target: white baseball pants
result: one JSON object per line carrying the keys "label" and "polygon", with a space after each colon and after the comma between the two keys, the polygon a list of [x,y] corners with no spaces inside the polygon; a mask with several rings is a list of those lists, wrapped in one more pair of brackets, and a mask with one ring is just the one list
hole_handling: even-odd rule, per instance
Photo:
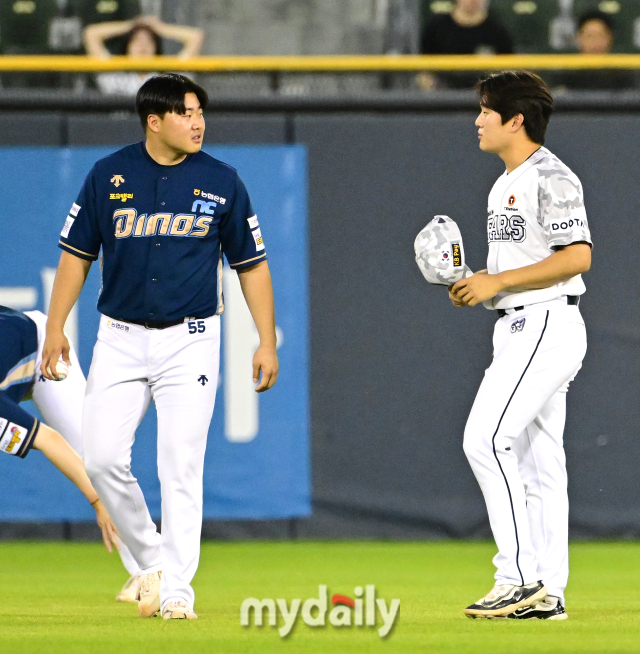
{"label": "white baseball pants", "polygon": [[[71,365],[67,378],[58,382],[45,379],[40,372],[40,366],[42,362],[42,350],[46,334],[47,316],[39,311],[28,311],[24,313],[37,325],[38,345],[35,381],[32,393],[32,399],[42,416],[45,424],[61,434],[70,446],[83,458],[83,452],[81,436],[82,414],[86,383],[75,349],[71,345],[70,354]],[[132,577],[140,573],[140,569],[134,558],[124,543],[120,542],[120,555],[124,566]]]}
{"label": "white baseball pants", "polygon": [[493,340],[494,358],[483,379],[467,422],[464,438],[464,450],[483,493],[498,552],[494,559],[496,584],[524,585],[542,579],[550,594],[563,599],[568,577],[568,505],[566,464],[563,441],[568,386],[580,369],[586,350],[586,335],[584,323],[577,306],[568,305],[560,299],[526,307],[501,318],[496,323]]}
{"label": "white baseball pants", "polygon": [[[89,375],[84,406],[82,436],[87,471],[121,535],[144,573],[163,570],[160,595],[163,606],[169,599],[179,598],[194,606],[194,592],[190,584],[195,574],[199,562],[203,493],[203,467],[208,430],[213,411],[219,370],[220,322],[217,316],[160,330],[154,330],[102,316]],[[157,532],[136,479],[131,472],[131,451],[136,431],[152,400],[156,403],[158,422],[157,459],[162,498],[162,536]]]}

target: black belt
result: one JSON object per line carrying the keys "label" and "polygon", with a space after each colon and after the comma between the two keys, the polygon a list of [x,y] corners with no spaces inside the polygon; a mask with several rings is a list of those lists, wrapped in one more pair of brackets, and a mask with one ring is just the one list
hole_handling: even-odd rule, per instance
{"label": "black belt", "polygon": [[[568,305],[578,305],[580,300],[580,296],[566,296]],[[506,310],[502,309],[498,309],[497,312],[499,318],[505,317],[508,314]],[[513,307],[514,312],[520,311],[524,309],[524,306]]]}
{"label": "black belt", "polygon": [[160,330],[175,326],[191,320],[204,320],[205,318],[190,317],[188,318],[183,318],[170,321],[144,321],[130,320],[116,319],[116,321],[139,325],[149,329],[155,329]]}

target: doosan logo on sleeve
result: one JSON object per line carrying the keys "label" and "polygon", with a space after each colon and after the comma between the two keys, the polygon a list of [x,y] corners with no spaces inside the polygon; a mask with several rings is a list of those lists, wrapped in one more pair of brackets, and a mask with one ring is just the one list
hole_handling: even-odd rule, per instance
{"label": "doosan logo on sleeve", "polygon": [[282,618],[282,625],[278,630],[280,636],[284,638],[290,634],[299,616],[308,627],[325,627],[328,623],[335,628],[358,626],[375,627],[378,621],[378,614],[382,624],[377,631],[381,639],[388,636],[397,619],[400,606],[400,599],[392,599],[389,604],[382,598],[376,598],[375,585],[357,586],[354,590],[354,598],[343,595],[334,594],[331,599],[332,608],[329,607],[327,585],[319,585],[318,597],[311,598],[304,600],[294,599],[288,604],[286,599],[267,599],[248,598],[243,601],[240,610],[241,626],[249,627],[251,623],[251,608],[255,626],[263,626],[265,615],[270,627],[278,626],[278,610]]}

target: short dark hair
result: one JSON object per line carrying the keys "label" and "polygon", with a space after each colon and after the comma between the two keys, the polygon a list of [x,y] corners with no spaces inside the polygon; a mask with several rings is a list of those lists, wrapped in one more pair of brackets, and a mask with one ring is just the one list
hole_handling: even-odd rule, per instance
{"label": "short dark hair", "polygon": [[184,100],[187,93],[194,93],[198,98],[201,108],[205,109],[208,103],[208,96],[205,90],[196,83],[185,76],[173,73],[169,73],[152,77],[144,83],[138,91],[136,98],[136,110],[140,118],[142,126],[146,131],[148,115],[155,114],[163,117],[167,113],[175,113],[184,115],[186,111]]}
{"label": "short dark hair", "polygon": [[475,87],[479,95],[481,105],[499,113],[503,124],[518,114],[522,114],[524,118],[524,128],[529,139],[535,143],[543,145],[548,123],[553,110],[553,98],[547,85],[537,74],[524,70],[517,71],[505,71],[491,75],[479,81]]}
{"label": "short dark hair", "polygon": [[610,15],[598,10],[592,10],[581,15],[578,20],[578,30],[579,32],[586,23],[594,20],[602,22],[613,36],[614,30],[614,22]]}

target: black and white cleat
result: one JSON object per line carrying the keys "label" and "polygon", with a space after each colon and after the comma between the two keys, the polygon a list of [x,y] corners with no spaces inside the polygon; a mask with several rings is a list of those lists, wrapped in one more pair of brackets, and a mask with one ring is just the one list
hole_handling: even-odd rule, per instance
{"label": "black and white cleat", "polygon": [[545,600],[529,606],[518,609],[508,617],[512,619],[536,619],[560,621],[561,620],[567,620],[568,616],[563,605],[558,597],[548,595]]}
{"label": "black and white cleat", "polygon": [[483,598],[466,608],[464,612],[469,618],[493,618],[506,617],[520,609],[540,602],[546,598],[548,591],[541,580],[524,586],[506,585],[497,585]]}

